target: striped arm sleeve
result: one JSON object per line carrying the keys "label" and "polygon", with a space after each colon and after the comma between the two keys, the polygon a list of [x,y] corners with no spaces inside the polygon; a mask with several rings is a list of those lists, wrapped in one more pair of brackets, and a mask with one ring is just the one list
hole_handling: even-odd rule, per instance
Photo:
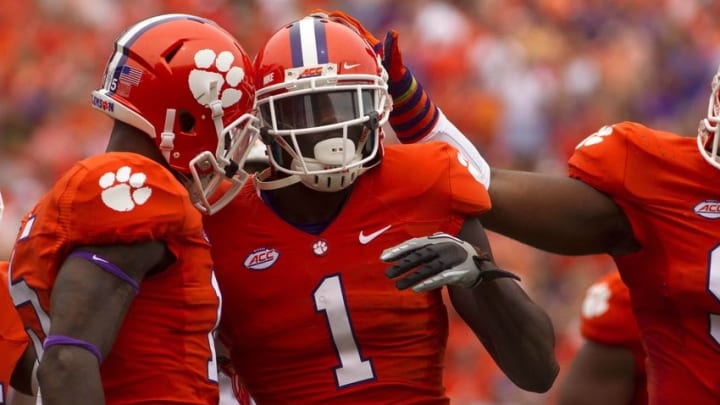
{"label": "striped arm sleeve", "polygon": [[439,110],[425,91],[422,86],[407,68],[401,79],[397,81],[389,81],[389,91],[393,99],[393,109],[390,114],[389,121],[401,143],[414,143],[418,142],[430,133],[438,121],[439,115]]}

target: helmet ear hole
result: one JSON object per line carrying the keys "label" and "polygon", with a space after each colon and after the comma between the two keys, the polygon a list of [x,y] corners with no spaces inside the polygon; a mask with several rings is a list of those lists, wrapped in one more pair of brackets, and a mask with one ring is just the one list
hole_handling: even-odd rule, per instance
{"label": "helmet ear hole", "polygon": [[185,111],[181,111],[179,117],[179,121],[180,127],[183,132],[192,132],[195,126],[195,118],[189,112]]}
{"label": "helmet ear hole", "polygon": [[171,47],[169,51],[165,56],[164,54],[164,58],[167,63],[170,63],[174,57],[181,48],[183,45],[182,41],[180,41],[175,44],[175,46]]}

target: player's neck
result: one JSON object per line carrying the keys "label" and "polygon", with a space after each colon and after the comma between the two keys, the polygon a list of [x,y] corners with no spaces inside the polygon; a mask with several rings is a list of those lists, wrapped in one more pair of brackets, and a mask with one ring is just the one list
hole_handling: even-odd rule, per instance
{"label": "player's neck", "polygon": [[283,218],[289,222],[299,224],[313,224],[331,221],[343,207],[348,199],[352,191],[352,187],[337,192],[327,193],[313,190],[299,183],[284,188],[266,191],[274,210]]}
{"label": "player's neck", "polygon": [[167,167],[167,163],[154,142],[147,134],[133,127],[116,120],[108,144],[106,148],[106,152],[130,152],[139,154],[156,161],[162,165]]}

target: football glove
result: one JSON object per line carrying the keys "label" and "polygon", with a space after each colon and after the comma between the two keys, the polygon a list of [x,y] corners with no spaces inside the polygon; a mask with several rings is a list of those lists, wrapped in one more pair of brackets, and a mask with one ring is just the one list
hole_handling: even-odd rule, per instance
{"label": "football glove", "polygon": [[[410,239],[398,245],[384,250],[379,258],[385,262],[391,262],[398,261],[394,265],[386,270],[386,277],[393,279],[406,275],[395,282],[398,290],[404,290],[410,287],[416,292],[431,290],[447,285],[455,285],[467,288],[474,288],[482,282],[500,277],[507,277],[521,280],[515,274],[501,269],[496,266],[488,254],[478,252],[478,249],[469,243],[444,233],[436,233],[430,236]],[[418,267],[415,272],[410,271]]]}
{"label": "football glove", "polygon": [[383,66],[388,73],[390,82],[394,83],[402,80],[406,70],[402,60],[402,56],[398,44],[398,32],[394,29],[387,32],[384,41],[382,41],[376,37],[361,24],[358,20],[339,10],[329,11],[317,9],[310,14],[317,16],[325,17],[333,21],[341,23],[351,28],[364,38],[373,48],[377,54],[381,56],[381,61]]}

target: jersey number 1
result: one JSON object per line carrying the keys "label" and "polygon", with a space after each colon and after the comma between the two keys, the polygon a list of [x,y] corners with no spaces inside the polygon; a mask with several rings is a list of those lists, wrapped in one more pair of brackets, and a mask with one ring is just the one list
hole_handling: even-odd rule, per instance
{"label": "jersey number 1", "polygon": [[[720,302],[720,246],[713,249],[710,253],[709,273],[708,282],[708,288],[712,295]],[[710,323],[710,333],[715,342],[720,345],[720,314],[714,313],[709,313]]]}
{"label": "jersey number 1", "polygon": [[324,311],[328,326],[339,360],[340,366],[335,368],[335,374],[338,387],[345,387],[360,382],[375,379],[374,372],[371,360],[363,360],[356,342],[345,300],[341,279],[339,275],[333,275],[323,279],[313,293],[316,311]]}

